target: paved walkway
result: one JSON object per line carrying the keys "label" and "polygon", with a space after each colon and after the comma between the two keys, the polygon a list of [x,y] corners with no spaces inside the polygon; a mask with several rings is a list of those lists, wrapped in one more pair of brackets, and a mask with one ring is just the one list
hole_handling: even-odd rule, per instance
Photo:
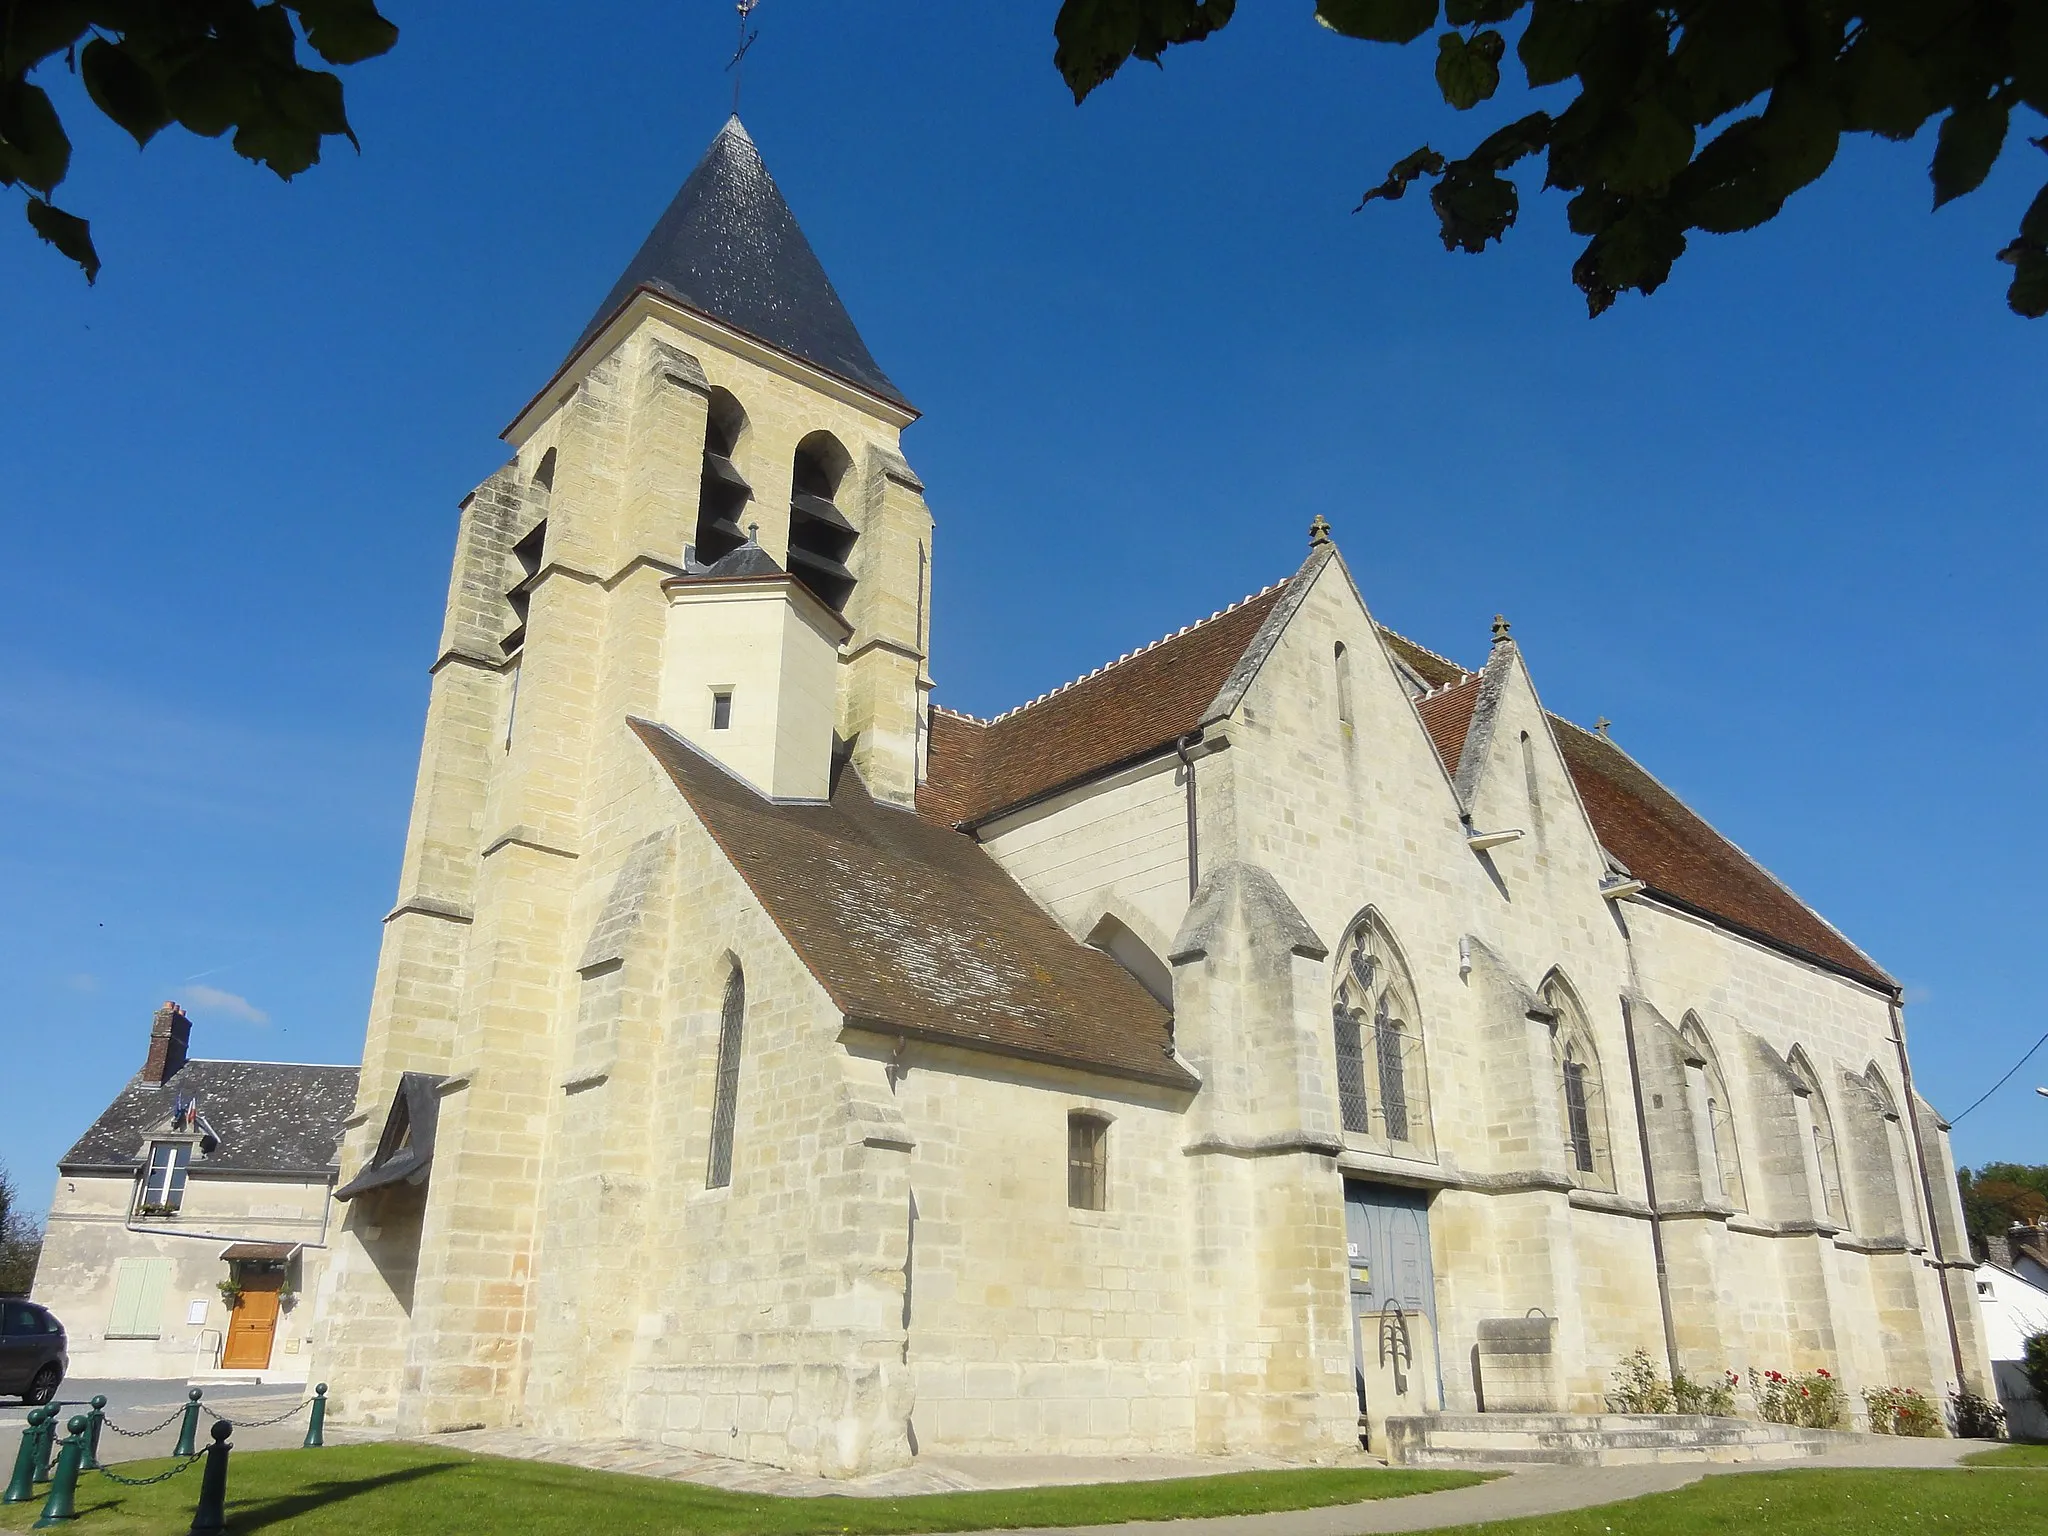
{"label": "paved walkway", "polygon": [[[1674,1490],[1709,1476],[1811,1468],[1949,1468],[1981,1442],[1844,1437],[1845,1444],[1822,1456],[1780,1463],[1674,1464],[1610,1467],[1516,1467],[1482,1485],[1430,1494],[1316,1509],[1171,1522],[1173,1536],[1373,1536],[1377,1533],[1416,1532],[1569,1511]],[[435,1436],[421,1442],[487,1454],[697,1483],[732,1491],[784,1496],[898,1497],[915,1494],[1157,1479],[1283,1468],[1298,1464],[1262,1457],[1131,1457],[923,1456],[911,1467],[840,1482],[628,1440],[557,1442],[517,1431],[473,1431]],[[1158,1536],[1158,1522],[1009,1533],[1024,1536]],[[1360,1455],[1341,1464],[1377,1465],[1377,1460]]]}

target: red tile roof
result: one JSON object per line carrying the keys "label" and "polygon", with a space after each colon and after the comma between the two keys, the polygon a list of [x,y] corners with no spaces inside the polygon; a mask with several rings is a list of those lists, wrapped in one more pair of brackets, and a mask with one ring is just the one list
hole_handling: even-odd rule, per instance
{"label": "red tile roof", "polygon": [[1756,938],[1801,953],[1888,991],[1894,987],[1890,976],[1608,740],[1553,715],[1554,733],[1600,842],[1655,894]]}
{"label": "red tile roof", "polygon": [[1191,1089],[1197,1081],[1172,1058],[1170,1016],[1113,958],[1070,937],[972,838],[872,800],[853,768],[842,768],[830,803],[779,803],[765,799],[663,727],[635,720],[633,727],[797,954],[850,1024],[1024,1058],[1090,1067],[1117,1076]]}
{"label": "red tile roof", "polygon": [[1416,700],[1417,710],[1442,759],[1447,774],[1455,778],[1481,688],[1481,675],[1468,673],[1462,680]]}
{"label": "red tile roof", "polygon": [[1169,747],[1197,726],[1287,588],[1283,582],[1052,693],[987,722],[941,710],[932,713],[927,781],[919,790],[919,811],[948,825],[972,823]]}

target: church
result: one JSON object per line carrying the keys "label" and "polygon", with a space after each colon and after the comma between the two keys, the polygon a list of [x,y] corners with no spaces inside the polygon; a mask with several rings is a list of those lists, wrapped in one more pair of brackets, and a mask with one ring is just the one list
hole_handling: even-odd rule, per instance
{"label": "church", "polygon": [[519,1426],[550,1437],[635,1437],[844,1478],[906,1464],[922,1452],[1260,1452],[1315,1461],[1385,1443],[1387,1421],[1445,1412],[1598,1411],[1619,1361],[1641,1348],[1665,1371],[1831,1370],[1849,1387],[1983,1388],[1989,1374],[1944,1121],[1914,1094],[1899,984],[1605,736],[1546,713],[1508,622],[1475,614],[1469,666],[1382,628],[1322,517],[1307,529],[1303,562],[1238,603],[990,720],[933,701],[934,520],[900,438],[918,414],[871,355],[738,118],[727,122],[557,370],[505,431],[513,458],[464,500],[396,903],[386,917],[357,1099],[344,1127],[337,1232],[318,1298],[315,1363],[343,1421],[421,1432]]}

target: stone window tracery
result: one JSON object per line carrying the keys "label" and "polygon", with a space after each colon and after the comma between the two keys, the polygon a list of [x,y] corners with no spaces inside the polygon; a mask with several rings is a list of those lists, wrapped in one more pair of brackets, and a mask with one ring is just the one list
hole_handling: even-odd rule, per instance
{"label": "stone window tracery", "polygon": [[1807,1111],[1807,1131],[1811,1142],[1822,1207],[1816,1214],[1839,1228],[1848,1229],[1849,1219],[1838,1146],[1831,1114],[1817,1074],[1802,1048],[1795,1047],[1789,1059],[1790,1068],[1806,1090],[1803,1096]]}
{"label": "stone window tracery", "polygon": [[1588,1019],[1571,986],[1561,975],[1554,973],[1541,990],[1544,1004],[1554,1017],[1552,1039],[1568,1170],[1575,1186],[1612,1191],[1614,1179],[1605,1100],[1604,1077]]}
{"label": "stone window tracery", "polygon": [[1379,1143],[1384,1150],[1410,1156],[1430,1156],[1433,1151],[1423,1033],[1412,980],[1397,947],[1377,914],[1369,911],[1355,923],[1340,952],[1333,1012],[1339,1110],[1346,1136]]}
{"label": "stone window tracery", "polygon": [[1710,1167],[1706,1168],[1708,1196],[1717,1193],[1737,1210],[1747,1209],[1746,1192],[1734,1119],[1727,1086],[1715,1052],[1696,1014],[1687,1014],[1680,1028],[1681,1038],[1702,1063],[1690,1069],[1699,1078],[1698,1089],[1704,1113]]}

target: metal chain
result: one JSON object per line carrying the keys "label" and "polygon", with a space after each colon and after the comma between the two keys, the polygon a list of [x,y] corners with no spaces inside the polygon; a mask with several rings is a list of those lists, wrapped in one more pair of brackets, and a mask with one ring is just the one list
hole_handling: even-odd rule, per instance
{"label": "metal chain", "polygon": [[205,1453],[201,1452],[169,1470],[148,1478],[130,1479],[120,1476],[102,1465],[95,1469],[114,1483],[130,1488],[141,1488],[165,1481],[181,1473],[205,1458]]}
{"label": "metal chain", "polygon": [[102,1416],[101,1421],[102,1427],[118,1435],[133,1438],[143,1438],[156,1433],[168,1427],[182,1416],[184,1409],[180,1407],[161,1423],[144,1430],[135,1430],[125,1429]]}
{"label": "metal chain", "polygon": [[285,1412],[268,1419],[256,1421],[232,1419],[220,1414],[202,1402],[201,1406],[203,1410],[217,1420],[228,1423],[236,1429],[252,1429],[265,1427],[282,1422],[305,1410],[314,1400],[309,1397]]}

